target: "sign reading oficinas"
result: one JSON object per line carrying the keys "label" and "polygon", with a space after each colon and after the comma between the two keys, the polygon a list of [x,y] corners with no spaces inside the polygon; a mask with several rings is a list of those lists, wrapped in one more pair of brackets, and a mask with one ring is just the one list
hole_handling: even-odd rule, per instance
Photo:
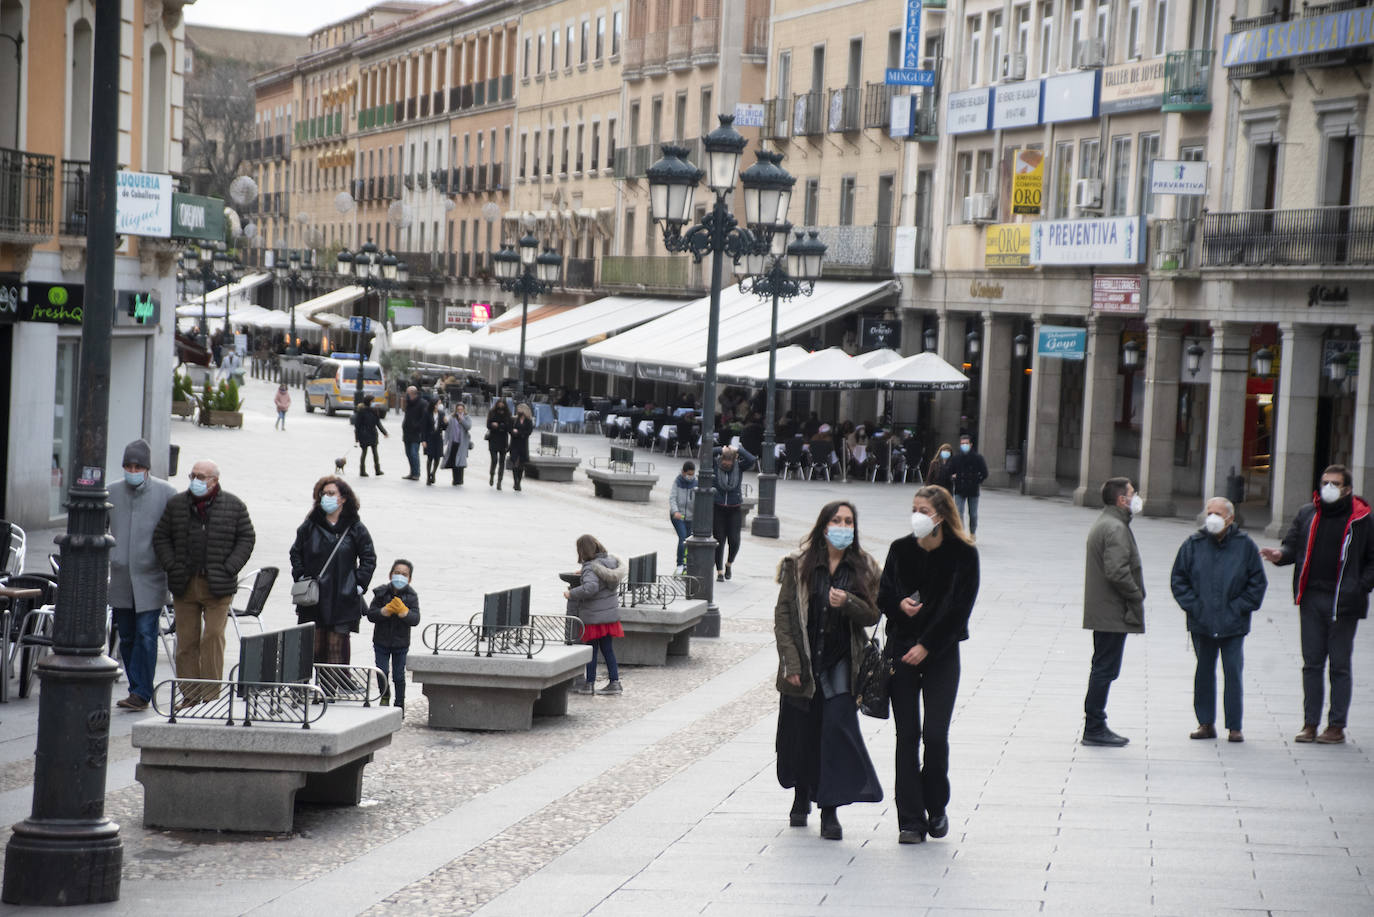
{"label": "sign reading oficinas", "polygon": [[116,185],[116,234],[165,238],[171,237],[173,209],[172,204],[172,177],[165,174],[118,171]]}
{"label": "sign reading oficinas", "polygon": [[1222,65],[1228,68],[1374,44],[1374,6],[1360,8],[1273,23],[1223,36]]}
{"label": "sign reading oficinas", "polygon": [[1037,265],[1077,265],[1140,264],[1144,261],[1143,240],[1144,218],[1137,216],[1076,220],[1038,221],[1032,223],[1031,263]]}

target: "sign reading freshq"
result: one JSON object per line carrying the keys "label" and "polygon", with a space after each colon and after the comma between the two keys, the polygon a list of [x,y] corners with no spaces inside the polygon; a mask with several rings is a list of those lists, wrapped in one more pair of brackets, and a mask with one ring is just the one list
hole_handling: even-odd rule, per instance
{"label": "sign reading freshq", "polygon": [[172,203],[172,176],[165,174],[118,171],[116,183],[116,234],[166,238],[171,236],[173,210]]}
{"label": "sign reading freshq", "polygon": [[1374,43],[1374,5],[1362,8],[1294,19],[1284,22],[1273,23],[1223,36],[1222,63],[1227,68],[1340,50]]}

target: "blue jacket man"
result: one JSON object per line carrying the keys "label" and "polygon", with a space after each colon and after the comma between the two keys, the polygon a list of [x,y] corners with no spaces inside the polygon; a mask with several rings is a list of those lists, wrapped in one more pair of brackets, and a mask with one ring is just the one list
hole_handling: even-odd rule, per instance
{"label": "blue jacket man", "polygon": [[1261,606],[1267,587],[1267,579],[1256,543],[1235,526],[1233,503],[1215,496],[1207,501],[1203,528],[1189,537],[1179,549],[1172,569],[1171,586],[1174,597],[1187,616],[1187,627],[1191,635],[1197,660],[1193,697],[1198,728],[1189,735],[1193,739],[1215,739],[1216,692],[1215,675],[1217,656],[1221,657],[1225,683],[1224,710],[1229,742],[1243,742],[1242,721],[1243,708],[1242,681],[1244,636],[1250,632],[1251,614]]}

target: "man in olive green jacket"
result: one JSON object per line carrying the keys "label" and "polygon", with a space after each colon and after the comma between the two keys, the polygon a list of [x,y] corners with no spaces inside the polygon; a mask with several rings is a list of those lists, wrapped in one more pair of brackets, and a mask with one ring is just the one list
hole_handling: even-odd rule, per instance
{"label": "man in olive green jacket", "polygon": [[1119,477],[1106,480],[1102,492],[1104,509],[1090,531],[1087,541],[1084,598],[1084,628],[1093,632],[1094,651],[1090,676],[1084,704],[1085,720],[1082,744],[1118,748],[1130,741],[1107,728],[1106,704],[1111,684],[1119,675],[1127,633],[1144,633],[1144,590],[1140,556],[1130,526],[1131,518],[1144,507],[1129,478]]}

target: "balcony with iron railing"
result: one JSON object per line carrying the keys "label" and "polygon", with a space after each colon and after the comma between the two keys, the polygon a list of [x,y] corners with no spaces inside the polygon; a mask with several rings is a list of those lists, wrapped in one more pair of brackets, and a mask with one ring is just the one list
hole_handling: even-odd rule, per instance
{"label": "balcony with iron railing", "polygon": [[698,66],[709,66],[718,63],[719,57],[720,21],[717,17],[695,20],[691,25],[690,48],[691,62]]}
{"label": "balcony with iron railing", "polygon": [[667,47],[668,33],[665,29],[647,34],[645,38],[643,71],[646,76],[662,75],[666,73]]}
{"label": "balcony with iron railing", "polygon": [[1166,112],[1206,112],[1211,110],[1210,92],[1213,58],[1213,52],[1209,48],[1167,52],[1165,64],[1165,85],[1162,108]]}
{"label": "balcony with iron railing", "polygon": [[62,160],[62,213],[59,229],[60,236],[83,237],[87,234],[88,194],[90,179],[90,161]]}
{"label": "balcony with iron railing", "polygon": [[622,61],[622,77],[628,81],[636,81],[643,78],[643,71],[645,56],[645,39],[641,37],[629,37],[625,39]]}
{"label": "balcony with iron railing", "polygon": [[[1290,62],[1285,59],[1245,64],[1226,68],[1228,80],[1241,80],[1262,78],[1276,76],[1290,72]],[[1287,21],[1288,15],[1280,10],[1271,10],[1260,15],[1243,19],[1232,17],[1230,22],[1232,35]]]}
{"label": "balcony with iron railing", "polygon": [[692,270],[691,258],[686,256],[632,256],[605,256],[601,263],[601,284],[603,288],[667,293],[678,292],[699,287],[699,273]]}
{"label": "balcony with iron railing", "polygon": [[444,277],[444,260],[440,254],[429,252],[415,252],[395,251],[393,253],[399,262],[405,263],[411,279],[430,280],[437,279],[441,281]]}
{"label": "balcony with iron railing", "polygon": [[[1344,66],[1358,67],[1370,62],[1370,46],[1364,45],[1297,56],[1292,59],[1292,66],[1297,69],[1314,69]],[[1311,5],[1304,4],[1300,14],[1295,14],[1292,18],[1308,19],[1335,13],[1364,8],[1370,6],[1370,0],[1336,0],[1330,3]],[[1352,23],[1352,29],[1357,27]]]}
{"label": "balcony with iron railing", "polygon": [[1374,206],[1334,206],[1299,210],[1256,210],[1204,214],[1202,226],[1202,266],[1208,268],[1283,266],[1314,268],[1321,266],[1374,266]]}
{"label": "balcony with iron railing", "polygon": [[768,34],[769,20],[767,15],[750,16],[746,24],[746,31],[744,45],[742,52],[744,56],[752,58],[766,58],[768,51]]}
{"label": "balcony with iron railing", "polygon": [[1199,245],[1201,220],[1196,218],[1169,218],[1150,221],[1149,228],[1151,252],[1150,267],[1156,271],[1170,273],[1196,270],[1199,262]]}
{"label": "balcony with iron railing", "polygon": [[939,114],[938,97],[935,92],[926,89],[914,111],[913,135],[911,139],[923,143],[938,143],[938,126]]}
{"label": "balcony with iron railing", "polygon": [[827,248],[823,268],[825,277],[891,277],[893,262],[893,233],[891,225],[814,226]]}
{"label": "balcony with iron railing", "polygon": [[668,31],[666,58],[666,64],[669,70],[678,71],[690,70],[693,65],[691,59],[691,46],[692,24],[672,26]]}
{"label": "balcony with iron railing", "polygon": [[823,134],[826,128],[827,101],[825,92],[820,89],[804,93],[799,93],[793,96],[792,105],[793,134],[799,136],[811,136]]}
{"label": "balcony with iron railing", "polygon": [[596,261],[590,258],[584,259],[571,257],[566,260],[566,265],[563,274],[563,288],[574,290],[591,290],[596,288],[595,269]]}
{"label": "balcony with iron railing", "polygon": [[769,140],[788,140],[792,135],[792,127],[791,106],[788,98],[764,99],[764,124],[761,130],[763,138]]}
{"label": "balcony with iron railing", "polygon": [[830,96],[830,106],[828,116],[828,128],[830,132],[854,132],[860,130],[862,122],[861,115],[862,89],[858,86],[848,86],[838,89],[832,90]]}
{"label": "balcony with iron railing", "polygon": [[892,100],[901,91],[901,87],[879,83],[868,83],[864,88],[863,122],[864,128],[889,128],[891,121]]}

